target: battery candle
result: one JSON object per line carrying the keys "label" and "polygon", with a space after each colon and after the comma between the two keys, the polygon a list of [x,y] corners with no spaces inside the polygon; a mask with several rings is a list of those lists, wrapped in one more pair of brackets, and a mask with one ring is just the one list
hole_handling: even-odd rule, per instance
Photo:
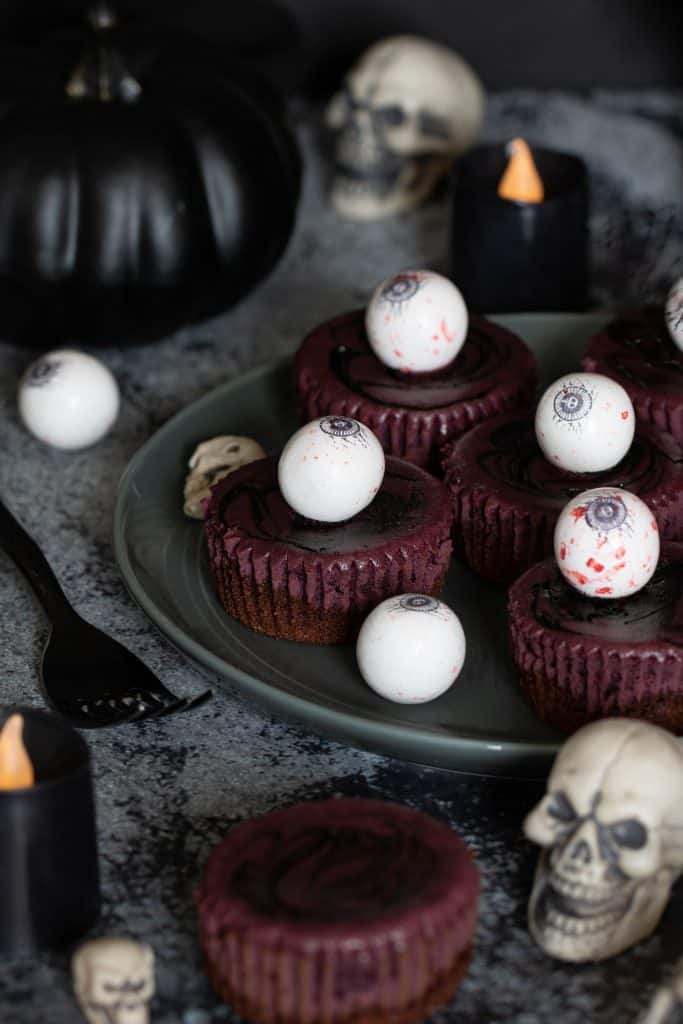
{"label": "battery candle", "polygon": [[588,261],[588,185],[585,165],[578,157],[535,146],[520,138],[505,144],[481,146],[470,151],[457,164],[454,173],[451,274],[472,312],[498,312],[584,309],[587,303]]}
{"label": "battery candle", "polygon": [[29,708],[0,709],[0,908],[0,956],[31,955],[39,951],[62,946],[80,937],[95,921],[99,912],[99,889],[94,810],[89,753],[85,741],[63,718],[51,713]]}

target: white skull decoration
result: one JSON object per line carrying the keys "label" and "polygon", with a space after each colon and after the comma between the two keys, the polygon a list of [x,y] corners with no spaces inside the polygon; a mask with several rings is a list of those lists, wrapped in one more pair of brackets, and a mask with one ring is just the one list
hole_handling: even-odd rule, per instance
{"label": "white skull decoration", "polygon": [[538,864],[529,906],[529,928],[536,941],[549,955],[571,961],[598,961],[615,955],[649,935],[657,925],[668,900],[671,886],[683,869],[683,749],[669,732],[640,721],[614,718],[596,722],[584,727],[566,742],[557,757],[549,777],[546,795],[528,816],[524,826],[527,837],[544,847]]}
{"label": "white skull decoration", "polygon": [[154,993],[154,953],[150,946],[125,938],[102,937],[86,943],[79,947],[72,960],[72,974],[75,993],[81,1010],[89,1024],[148,1024],[149,1018],[148,1004]]}
{"label": "white skull decoration", "polygon": [[484,91],[477,77],[465,61],[450,49],[414,35],[388,37],[369,48],[347,74],[341,90],[332,98],[325,114],[326,125],[334,135],[334,174],[330,200],[340,215],[357,220],[374,220],[414,208],[426,198],[455,158],[475,141],[483,119]]}
{"label": "white skull decoration", "polygon": [[193,518],[203,518],[203,501],[209,497],[211,489],[216,483],[232,472],[251,462],[264,458],[266,454],[262,447],[254,440],[246,437],[229,435],[222,435],[201,443],[194,451],[188,463],[191,472],[186,477],[184,488],[184,513]]}

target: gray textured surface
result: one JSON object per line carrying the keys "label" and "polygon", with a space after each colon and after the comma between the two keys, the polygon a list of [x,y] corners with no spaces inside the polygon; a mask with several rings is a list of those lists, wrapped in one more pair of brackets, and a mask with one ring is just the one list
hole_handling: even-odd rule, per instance
{"label": "gray textured surface", "polygon": [[[683,906],[680,886],[657,934],[637,949],[601,966],[573,967],[550,961],[531,943],[523,920],[535,852],[521,837],[520,820],[539,794],[536,784],[470,778],[406,765],[334,744],[271,719],[233,694],[220,693],[196,714],[90,735],[97,795],[104,906],[99,931],[126,933],[153,943],[158,957],[158,994],[152,1011],[155,1024],[206,1024],[236,1020],[215,999],[203,977],[195,938],[192,892],[210,847],[234,821],[297,798],[332,792],[369,793],[411,803],[451,822],[473,846],[485,879],[475,958],[454,1006],[433,1018],[441,1022],[601,1022],[615,1024],[634,1019],[655,984],[683,951],[683,935],[677,925]],[[133,648],[177,693],[197,692],[205,682],[152,628],[124,591],[111,551],[111,516],[118,477],[134,451],[167,417],[223,379],[295,347],[305,329],[336,312],[364,302],[374,281],[402,265],[445,266],[447,243],[444,198],[406,219],[362,227],[339,223],[323,203],[320,172],[314,161],[309,168],[301,219],[287,255],[268,283],[232,313],[152,347],[102,353],[122,384],[124,411],[111,436],[91,451],[69,455],[55,453],[29,438],[18,423],[15,405],[16,380],[30,356],[7,346],[0,349],[0,491],[41,545],[79,611]],[[46,624],[18,574],[4,557],[0,557],[0,701],[41,704],[35,685]],[[5,1024],[75,1024],[81,1019],[70,994],[66,954],[0,965],[0,1023]],[[555,131],[556,119],[526,95],[493,105],[489,135],[525,120],[535,125],[538,139]],[[666,174],[653,201],[633,185],[631,224],[655,205],[681,217]],[[618,119],[624,116],[613,98],[590,118],[595,139],[596,117],[606,124],[610,103]],[[650,295],[656,298],[671,268],[656,265]],[[576,139],[583,138],[583,112],[575,110],[567,122],[577,123]],[[612,195],[618,185],[610,181],[600,195]],[[573,101],[550,98],[566,111]],[[619,293],[619,278],[612,278],[611,294]],[[681,111],[677,100],[666,111]]]}

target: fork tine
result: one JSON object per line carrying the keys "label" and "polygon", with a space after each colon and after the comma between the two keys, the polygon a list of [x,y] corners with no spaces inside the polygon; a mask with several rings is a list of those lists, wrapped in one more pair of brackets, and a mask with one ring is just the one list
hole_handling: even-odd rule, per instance
{"label": "fork tine", "polygon": [[186,700],[182,699],[178,699],[173,702],[155,709],[151,709],[148,714],[144,714],[141,720],[145,721],[150,720],[155,720],[185,709]]}
{"label": "fork tine", "polygon": [[183,710],[186,711],[199,707],[213,697],[213,691],[209,689],[192,698],[187,698],[188,704]]}
{"label": "fork tine", "polygon": [[141,720],[146,720],[147,718],[156,719],[175,713],[181,713],[196,708],[202,704],[212,696],[212,691],[208,690],[194,698],[181,698],[158,709],[153,709],[147,714],[143,715]]}
{"label": "fork tine", "polygon": [[52,704],[56,711],[65,716],[79,729],[90,729],[105,728],[111,726],[124,725],[137,720],[141,711],[139,707],[125,713],[121,713],[117,718],[110,708],[108,714],[100,716],[90,715],[85,715],[81,712],[70,710],[67,713],[63,707],[58,707]]}

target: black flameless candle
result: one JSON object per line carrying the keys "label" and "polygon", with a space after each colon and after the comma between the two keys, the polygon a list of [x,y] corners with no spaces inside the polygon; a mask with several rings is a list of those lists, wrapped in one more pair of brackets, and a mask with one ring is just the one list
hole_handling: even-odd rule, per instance
{"label": "black flameless candle", "polygon": [[463,157],[454,170],[452,229],[452,276],[471,310],[478,312],[580,310],[586,308],[588,281],[588,185],[586,167],[578,157],[535,146],[530,150],[542,184],[542,199],[510,199],[499,195],[498,188],[509,164],[509,147],[505,144],[478,146]]}
{"label": "black flameless candle", "polygon": [[[99,890],[93,797],[88,747],[82,737],[57,715],[29,708],[0,709],[0,729],[10,716],[21,715],[24,729],[11,729],[13,742],[20,741],[23,747],[18,754],[5,752],[0,791],[0,952],[4,956],[27,955],[74,941],[92,925],[99,914]],[[28,760],[33,771],[33,782],[25,771],[17,772],[16,786],[12,785],[11,767],[16,763],[24,767]]]}

